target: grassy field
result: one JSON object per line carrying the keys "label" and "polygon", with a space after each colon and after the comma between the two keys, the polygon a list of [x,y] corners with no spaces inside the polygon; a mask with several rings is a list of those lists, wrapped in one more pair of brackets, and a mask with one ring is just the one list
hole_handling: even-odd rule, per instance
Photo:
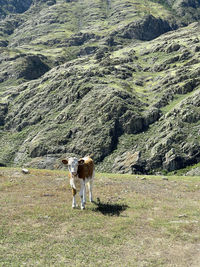
{"label": "grassy field", "polygon": [[191,266],[200,266],[200,177],[179,177],[171,176],[166,179],[157,176],[141,176],[110,174],[97,174],[94,185],[94,203],[87,203],[85,211],[79,209],[71,210],[71,192],[65,171],[31,170],[29,175],[22,174],[20,169],[0,168],[0,266],[115,266],[178,266],[182,267]]}

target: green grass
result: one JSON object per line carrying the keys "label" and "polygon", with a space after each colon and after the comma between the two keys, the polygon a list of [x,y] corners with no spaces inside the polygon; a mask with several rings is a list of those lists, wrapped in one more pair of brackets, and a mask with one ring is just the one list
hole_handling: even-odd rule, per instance
{"label": "green grass", "polygon": [[[30,174],[24,176],[19,169],[0,168],[0,182],[1,190],[0,199],[1,205],[0,216],[0,261],[3,266],[105,266],[184,266],[198,263],[200,259],[198,248],[200,232],[199,218],[200,219],[199,201],[200,177],[169,177],[169,181],[163,181],[161,176],[145,176],[147,180],[140,180],[141,176],[100,173],[96,174],[94,189],[94,197],[95,203],[86,203],[86,210],[82,211],[78,208],[74,210],[71,207],[71,192],[65,171],[34,170],[30,168]],[[192,190],[185,190],[192,187]]]}
{"label": "green grass", "polygon": [[[174,101],[172,101],[167,105],[161,109],[164,114],[171,111],[172,109],[173,111],[173,108],[177,107],[180,102],[181,104],[181,101],[186,99],[186,94],[182,94],[184,95],[176,95],[173,100]],[[191,96],[190,95],[195,92],[190,93],[192,92],[188,93],[187,96]]]}

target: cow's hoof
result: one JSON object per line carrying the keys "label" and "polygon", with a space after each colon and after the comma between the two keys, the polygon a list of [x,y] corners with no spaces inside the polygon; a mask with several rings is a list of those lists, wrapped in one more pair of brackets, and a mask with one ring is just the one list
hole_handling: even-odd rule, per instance
{"label": "cow's hoof", "polygon": [[85,208],[85,206],[81,206],[81,210],[84,210]]}

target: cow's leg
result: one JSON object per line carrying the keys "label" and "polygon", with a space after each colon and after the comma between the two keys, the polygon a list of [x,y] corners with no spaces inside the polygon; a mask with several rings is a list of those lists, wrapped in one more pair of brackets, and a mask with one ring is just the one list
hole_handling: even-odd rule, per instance
{"label": "cow's leg", "polygon": [[81,209],[85,209],[85,202],[84,204],[85,194],[84,196],[85,192],[85,182],[82,178],[81,181],[81,187],[80,191],[81,205]]}
{"label": "cow's leg", "polygon": [[76,197],[75,199],[76,193],[76,189],[72,188],[72,198],[73,196],[72,203],[72,208],[76,208]]}
{"label": "cow's leg", "polygon": [[83,194],[83,201],[85,205],[86,203],[86,187],[84,183]]}
{"label": "cow's leg", "polygon": [[93,196],[92,192],[93,180],[91,179],[88,183],[89,197],[89,201],[92,202],[93,202]]}

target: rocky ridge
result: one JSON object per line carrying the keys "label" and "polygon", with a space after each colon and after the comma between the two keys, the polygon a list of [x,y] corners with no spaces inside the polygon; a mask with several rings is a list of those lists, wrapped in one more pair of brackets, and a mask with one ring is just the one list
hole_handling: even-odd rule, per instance
{"label": "rocky ridge", "polygon": [[[185,22],[179,17],[175,18],[174,13],[165,8],[160,1],[153,1],[146,12],[146,1],[125,1],[122,5],[120,1],[55,1],[38,1],[32,2],[26,12],[7,16],[0,21],[1,36],[0,77],[1,86],[0,93],[0,165],[23,165],[47,168],[59,167],[59,159],[66,155],[76,155],[83,156],[92,152],[99,170],[135,173],[155,173],[159,171],[172,171],[196,164],[200,161],[199,145],[200,137],[200,99],[199,80],[200,66],[199,60],[200,46],[200,27],[198,21],[182,28]],[[172,10],[178,5],[185,8],[179,1],[168,1],[168,5]],[[197,11],[199,6],[191,6]]]}

